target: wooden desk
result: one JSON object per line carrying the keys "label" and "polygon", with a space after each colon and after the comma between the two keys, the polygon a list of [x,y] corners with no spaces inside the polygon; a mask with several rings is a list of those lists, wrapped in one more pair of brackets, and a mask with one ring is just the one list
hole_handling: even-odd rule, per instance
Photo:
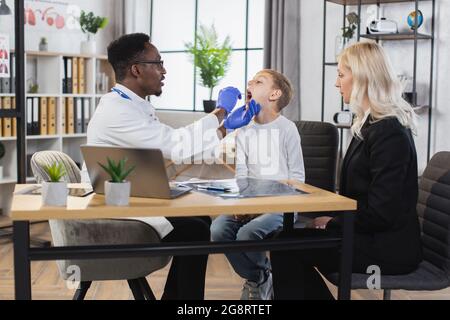
{"label": "wooden desk", "polygon": [[[356,210],[356,201],[308,185],[292,182],[295,186],[309,194],[295,196],[265,197],[242,199],[223,199],[205,194],[193,192],[174,200],[166,200],[142,198],[131,198],[129,207],[112,207],[104,205],[104,197],[100,195],[93,195],[83,198],[69,197],[67,207],[41,207],[41,195],[32,195],[14,194],[11,212],[14,227],[14,260],[16,299],[31,299],[30,262],[34,260],[49,260],[136,257],[162,255],[180,255],[220,253],[242,251],[269,250],[280,250],[342,246],[339,294],[339,299],[350,299],[350,291],[352,256],[353,216],[351,212]],[[342,238],[329,237],[270,239],[258,241],[210,242],[168,244],[138,244],[134,246],[111,246],[105,245],[95,246],[38,248],[30,248],[29,239],[29,223],[34,220],[63,219],[91,219],[162,216],[193,216],[227,214],[240,214],[284,212],[284,232],[293,231],[294,212],[321,212],[323,211],[340,211],[343,215],[344,226]],[[16,185],[16,191],[22,190],[27,185]]]}

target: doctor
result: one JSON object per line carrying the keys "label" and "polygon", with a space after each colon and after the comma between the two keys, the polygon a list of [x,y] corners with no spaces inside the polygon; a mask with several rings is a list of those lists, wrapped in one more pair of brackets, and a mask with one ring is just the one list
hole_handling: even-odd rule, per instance
{"label": "doctor", "polygon": [[[184,128],[176,129],[159,122],[154,108],[145,98],[151,95],[159,96],[162,92],[166,71],[157,48],[149,42],[149,36],[141,33],[123,35],[108,46],[108,59],[114,70],[117,83],[110,93],[103,96],[89,124],[87,132],[87,144],[92,145],[107,145],[142,148],[160,148],[165,157],[176,161],[215,147],[226,134],[225,127],[221,124],[241,96],[238,89],[230,87],[221,90],[218,100],[219,107],[213,112],[200,120]],[[162,299],[203,299],[207,255],[179,256],[173,258]],[[162,218],[166,232],[160,233],[163,242],[198,241],[210,241],[210,217],[169,217],[166,219]],[[226,127],[241,127],[247,125],[259,109],[249,109],[242,113],[226,120]]]}

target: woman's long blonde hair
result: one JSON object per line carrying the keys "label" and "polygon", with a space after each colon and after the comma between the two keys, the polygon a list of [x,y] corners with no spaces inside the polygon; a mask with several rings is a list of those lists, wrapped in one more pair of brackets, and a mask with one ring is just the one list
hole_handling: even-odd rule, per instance
{"label": "woman's long blonde hair", "polygon": [[357,116],[352,126],[352,134],[357,136],[362,139],[361,130],[363,123],[365,112],[362,108],[362,104],[366,93],[369,99],[370,113],[375,122],[387,117],[396,117],[403,126],[409,128],[415,133],[416,129],[416,115],[410,104],[403,99],[402,94],[402,86],[391,65],[390,61],[382,47],[374,42],[358,42],[345,49],[339,57],[338,60],[341,65],[351,70],[353,79],[353,85],[350,100],[350,106],[352,110]]}

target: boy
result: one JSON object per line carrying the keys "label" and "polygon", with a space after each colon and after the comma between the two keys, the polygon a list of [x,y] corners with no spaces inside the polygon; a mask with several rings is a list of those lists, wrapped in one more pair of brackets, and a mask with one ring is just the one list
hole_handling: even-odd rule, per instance
{"label": "boy", "polygon": [[[247,127],[240,129],[236,138],[236,178],[247,177],[276,180],[294,179],[304,183],[305,177],[303,159],[299,133],[294,123],[280,114],[282,109],[288,105],[293,95],[292,87],[288,79],[280,73],[274,70],[264,69],[256,74],[253,80],[249,81],[247,92],[248,109],[258,104],[261,109],[254,119]],[[223,215],[216,218],[211,225],[212,241],[249,240],[264,239],[267,235],[281,227],[283,222],[282,213],[271,213],[257,216],[249,215],[232,216],[228,215]],[[246,280],[243,286],[241,300],[267,300],[272,298],[272,278],[270,270],[270,263],[265,252],[240,252],[225,254],[235,271]]]}

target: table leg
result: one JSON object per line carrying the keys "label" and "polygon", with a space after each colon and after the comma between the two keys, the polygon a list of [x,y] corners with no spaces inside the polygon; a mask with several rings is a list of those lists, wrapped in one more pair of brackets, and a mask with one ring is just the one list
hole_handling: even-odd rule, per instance
{"label": "table leg", "polygon": [[284,213],[283,222],[283,232],[286,233],[290,233],[293,231],[294,227],[294,213]]}
{"label": "table leg", "polygon": [[338,300],[350,300],[351,296],[351,286],[353,254],[353,246],[354,212],[344,212],[342,214],[343,220],[342,243],[339,280],[338,293]]}
{"label": "table leg", "polygon": [[29,221],[15,221],[13,224],[13,233],[14,255],[14,266],[15,288],[15,296],[16,300],[31,300],[31,274],[30,269],[31,263],[29,258],[30,236],[29,232],[30,230],[30,226]]}

